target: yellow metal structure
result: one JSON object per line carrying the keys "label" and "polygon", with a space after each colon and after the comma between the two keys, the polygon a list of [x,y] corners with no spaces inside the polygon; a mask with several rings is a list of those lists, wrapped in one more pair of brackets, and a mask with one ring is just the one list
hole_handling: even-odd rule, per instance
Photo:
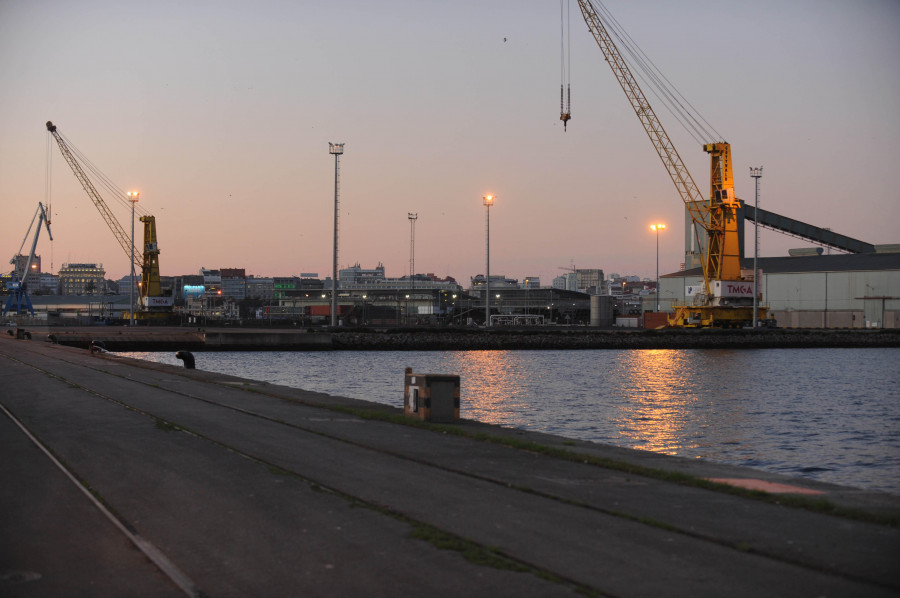
{"label": "yellow metal structure", "polygon": [[[702,147],[711,156],[710,195],[704,199],[666,132],[593,6],[589,0],[577,0],[584,19],[658,154],[697,228],[705,231],[708,237],[707,249],[702,261],[703,290],[693,295],[692,305],[676,306],[676,311],[669,319],[669,325],[690,327],[739,326],[752,323],[752,292],[747,297],[739,261],[740,250],[736,212],[739,202],[735,195],[730,144],[724,142],[707,144]],[[760,318],[765,318],[765,308],[760,308]]]}
{"label": "yellow metal structure", "polygon": [[140,216],[140,220],[144,225],[144,240],[142,266],[142,279],[140,285],[140,303],[144,317],[155,317],[166,316],[171,312],[173,305],[173,298],[163,292],[160,281],[159,258],[159,252],[156,233],[155,217],[151,215]]}

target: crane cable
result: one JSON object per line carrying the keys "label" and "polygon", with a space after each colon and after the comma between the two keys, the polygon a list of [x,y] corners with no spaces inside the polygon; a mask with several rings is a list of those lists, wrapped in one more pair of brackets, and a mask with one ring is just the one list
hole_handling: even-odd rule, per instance
{"label": "crane cable", "polygon": [[611,36],[616,37],[616,44],[622,54],[626,54],[630,57],[629,66],[637,67],[635,75],[639,77],[692,138],[700,144],[707,143],[713,139],[724,140],[723,136],[710,124],[662,73],[619,23],[608,9],[598,0],[589,0],[595,11],[601,16]]}
{"label": "crane cable", "polygon": [[[124,207],[130,212],[132,208],[132,204],[128,197],[126,192],[120,188],[106,175],[97,167],[83,154],[77,148],[67,137],[57,130],[57,132],[64,141],[71,152],[78,160],[84,170],[89,171],[93,174],[92,182],[97,183],[108,191],[110,196],[114,198],[120,205]],[[139,204],[134,204],[134,211],[141,216],[145,216],[149,215],[149,211]]]}
{"label": "crane cable", "polygon": [[567,125],[567,121],[571,119],[571,91],[570,87],[571,73],[570,11],[570,0],[560,0],[561,47],[561,64],[560,73],[561,77],[560,96],[560,119],[563,123],[565,132]]}
{"label": "crane cable", "polygon": [[[53,143],[52,135],[47,135],[46,165],[45,199],[46,207],[46,222],[49,228],[52,218],[52,157],[53,153],[52,149]],[[51,252],[49,273],[53,273],[54,267],[53,240],[51,236],[50,241],[50,252]]]}

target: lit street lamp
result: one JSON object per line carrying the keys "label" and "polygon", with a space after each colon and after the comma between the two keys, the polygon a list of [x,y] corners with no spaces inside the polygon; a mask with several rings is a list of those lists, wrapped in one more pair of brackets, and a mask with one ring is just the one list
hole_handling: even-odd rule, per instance
{"label": "lit street lamp", "polygon": [[[758,325],[759,296],[758,275],[758,257],[759,233],[758,216],[754,216],[754,231],[755,235],[754,250],[754,260],[753,264],[754,271],[753,275],[754,285],[753,308],[753,320],[752,325],[755,331]],[[763,166],[756,168],[750,166],[751,177],[755,179],[755,202],[754,206],[755,214],[758,214],[759,186],[759,180],[762,176]]]}
{"label": "lit street lamp", "polygon": [[333,143],[329,142],[329,153],[335,156],[334,210],[334,238],[333,259],[332,282],[331,319],[331,327],[337,326],[337,315],[338,279],[339,217],[339,160],[344,150],[344,143]]}
{"label": "lit street lamp", "polygon": [[490,326],[490,239],[490,208],[494,203],[495,197],[492,195],[487,195],[483,197],[483,203],[486,207],[486,260],[485,289],[484,298],[485,296],[485,327]]}
{"label": "lit street lamp", "polygon": [[660,298],[659,279],[659,231],[666,228],[666,224],[654,224],[649,227],[656,233],[656,300],[657,298],[656,307],[656,311],[660,312],[660,303],[659,296]]}
{"label": "lit street lamp", "polygon": [[131,260],[130,293],[130,326],[135,326],[134,315],[135,305],[134,298],[135,272],[134,259],[135,250],[134,233],[134,228],[135,204],[138,202],[140,193],[136,191],[129,191],[127,195],[132,206],[131,237]]}

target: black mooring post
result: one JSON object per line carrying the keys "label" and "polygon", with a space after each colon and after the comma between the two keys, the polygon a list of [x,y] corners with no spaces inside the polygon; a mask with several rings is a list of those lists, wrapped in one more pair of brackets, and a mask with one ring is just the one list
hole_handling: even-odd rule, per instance
{"label": "black mooring post", "polygon": [[185,351],[178,351],[175,355],[177,359],[183,360],[185,369],[195,369],[195,359],[191,352]]}

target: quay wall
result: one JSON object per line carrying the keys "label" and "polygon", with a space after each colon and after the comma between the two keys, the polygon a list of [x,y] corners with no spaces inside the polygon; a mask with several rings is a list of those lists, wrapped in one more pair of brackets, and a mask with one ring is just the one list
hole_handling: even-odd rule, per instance
{"label": "quay wall", "polygon": [[900,331],[810,331],[788,330],[755,331],[750,330],[668,330],[577,331],[506,331],[502,330],[474,331],[386,331],[381,333],[349,331],[334,332],[332,341],[334,350],[541,350],[608,349],[763,348],[801,348],[900,347]]}
{"label": "quay wall", "polygon": [[297,331],[293,329],[198,329],[145,327],[125,328],[86,327],[82,328],[28,328],[30,340],[54,342],[87,349],[97,342],[108,351],[206,350],[210,351],[247,350],[554,350],[581,349],[796,348],[900,347],[900,330],[677,330],[673,329],[651,330],[532,329],[522,330],[494,329],[390,329],[386,330],[350,329]]}

